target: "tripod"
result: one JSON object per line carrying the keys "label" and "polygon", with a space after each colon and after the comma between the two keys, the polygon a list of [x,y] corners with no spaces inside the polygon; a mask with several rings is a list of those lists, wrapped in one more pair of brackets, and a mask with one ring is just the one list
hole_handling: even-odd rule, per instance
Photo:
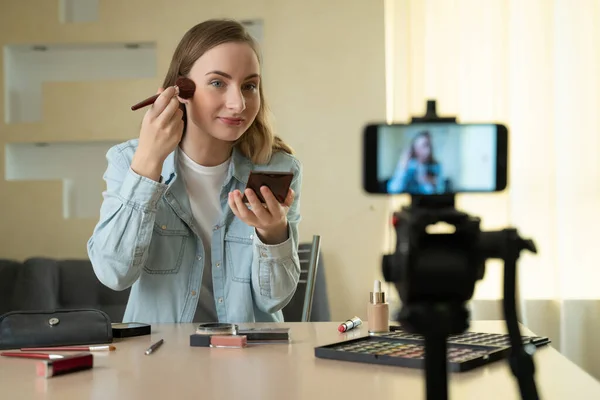
{"label": "tripod", "polygon": [[[456,210],[454,195],[449,195],[412,196],[412,204],[394,215],[397,243],[395,253],[383,257],[382,269],[385,280],[394,283],[403,304],[397,319],[407,331],[423,335],[425,339],[425,368],[427,400],[446,400],[448,396],[447,351],[447,339],[449,335],[464,333],[469,327],[469,313],[465,303],[472,298],[476,281],[484,277],[486,259],[501,259],[504,263],[504,287],[503,308],[511,346],[508,360],[513,374],[517,380],[523,400],[539,400],[534,378],[535,370],[532,355],[535,345],[524,347],[518,324],[516,301],[516,265],[522,249],[537,253],[533,240],[521,238],[516,229],[508,228],[499,231],[485,232],[480,231],[480,219]],[[426,116],[419,118],[412,118],[412,122],[445,123],[457,121],[454,117],[437,118],[434,101],[428,101]],[[426,227],[443,221],[455,227],[455,232],[450,234],[427,234]]]}
{"label": "tripod", "polygon": [[[515,229],[510,228],[499,231],[483,232],[479,231],[479,219],[451,208],[404,208],[397,216],[398,247],[395,254],[383,256],[383,272],[385,280],[394,282],[404,304],[397,319],[407,331],[423,335],[425,339],[425,368],[427,400],[447,400],[447,339],[449,335],[462,333],[469,327],[469,313],[465,304],[472,296],[476,280],[483,279],[485,260],[494,258],[503,259],[505,268],[503,308],[511,345],[509,360],[512,372],[518,381],[522,398],[526,400],[538,400],[538,395],[534,380],[534,364],[531,356],[535,347],[523,347],[517,316],[515,295],[516,275],[516,263],[522,250],[537,251],[532,240],[522,239]],[[455,234],[431,235],[424,232],[427,225],[439,221],[448,222],[456,226]]]}

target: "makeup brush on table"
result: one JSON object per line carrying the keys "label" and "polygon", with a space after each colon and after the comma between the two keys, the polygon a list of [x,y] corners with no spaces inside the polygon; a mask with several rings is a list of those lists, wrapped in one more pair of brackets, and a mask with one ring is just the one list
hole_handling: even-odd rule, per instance
{"label": "makeup brush on table", "polygon": [[[193,97],[195,90],[195,86],[194,82],[190,79],[185,77],[181,77],[176,80],[175,85],[179,90],[179,97],[185,99],[189,99]],[[132,106],[130,110],[134,111],[152,104],[156,101],[160,94],[156,94]]]}
{"label": "makeup brush on table", "polygon": [[94,346],[73,346],[41,347],[21,348],[20,351],[31,351],[35,352],[46,351],[70,351],[87,352],[110,351],[115,351],[117,348],[113,345],[98,345]]}

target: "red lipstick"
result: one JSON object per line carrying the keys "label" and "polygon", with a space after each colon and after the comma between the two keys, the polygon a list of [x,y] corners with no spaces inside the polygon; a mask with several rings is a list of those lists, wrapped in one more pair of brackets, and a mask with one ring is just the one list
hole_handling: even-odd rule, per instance
{"label": "red lipstick", "polygon": [[339,325],[338,330],[341,334],[342,333],[346,332],[362,324],[362,322],[360,318],[356,316],[352,318]]}

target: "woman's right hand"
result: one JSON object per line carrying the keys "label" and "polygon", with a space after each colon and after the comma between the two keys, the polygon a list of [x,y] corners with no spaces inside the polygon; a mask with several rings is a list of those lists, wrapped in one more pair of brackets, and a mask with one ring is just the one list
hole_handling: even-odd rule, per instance
{"label": "woman's right hand", "polygon": [[176,148],[182,137],[184,124],[182,117],[183,113],[179,106],[178,91],[176,87],[172,86],[164,90],[159,88],[160,95],[144,116],[141,127],[138,146],[133,158],[131,166],[133,171],[152,180],[159,181],[164,161],[169,154]]}
{"label": "woman's right hand", "polygon": [[404,149],[400,157],[396,166],[397,169],[404,171],[407,169],[408,163],[410,159],[410,149]]}

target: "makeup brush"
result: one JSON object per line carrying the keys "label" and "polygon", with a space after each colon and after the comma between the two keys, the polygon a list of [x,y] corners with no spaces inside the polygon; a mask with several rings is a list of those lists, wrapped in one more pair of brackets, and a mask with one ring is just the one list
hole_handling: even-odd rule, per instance
{"label": "makeup brush", "polygon": [[[175,84],[179,89],[179,97],[184,99],[188,99],[192,98],[195,90],[195,85],[193,81],[188,78],[184,77],[180,77],[176,80]],[[133,111],[147,106],[153,104],[160,95],[161,94],[156,94],[132,106],[131,109]]]}
{"label": "makeup brush", "polygon": [[40,351],[44,352],[45,351],[76,351],[80,352],[97,351],[115,351],[116,347],[113,345],[99,345],[97,346],[75,346],[53,347],[39,347],[25,348],[21,348],[21,351],[27,352],[28,351],[38,352]]}

